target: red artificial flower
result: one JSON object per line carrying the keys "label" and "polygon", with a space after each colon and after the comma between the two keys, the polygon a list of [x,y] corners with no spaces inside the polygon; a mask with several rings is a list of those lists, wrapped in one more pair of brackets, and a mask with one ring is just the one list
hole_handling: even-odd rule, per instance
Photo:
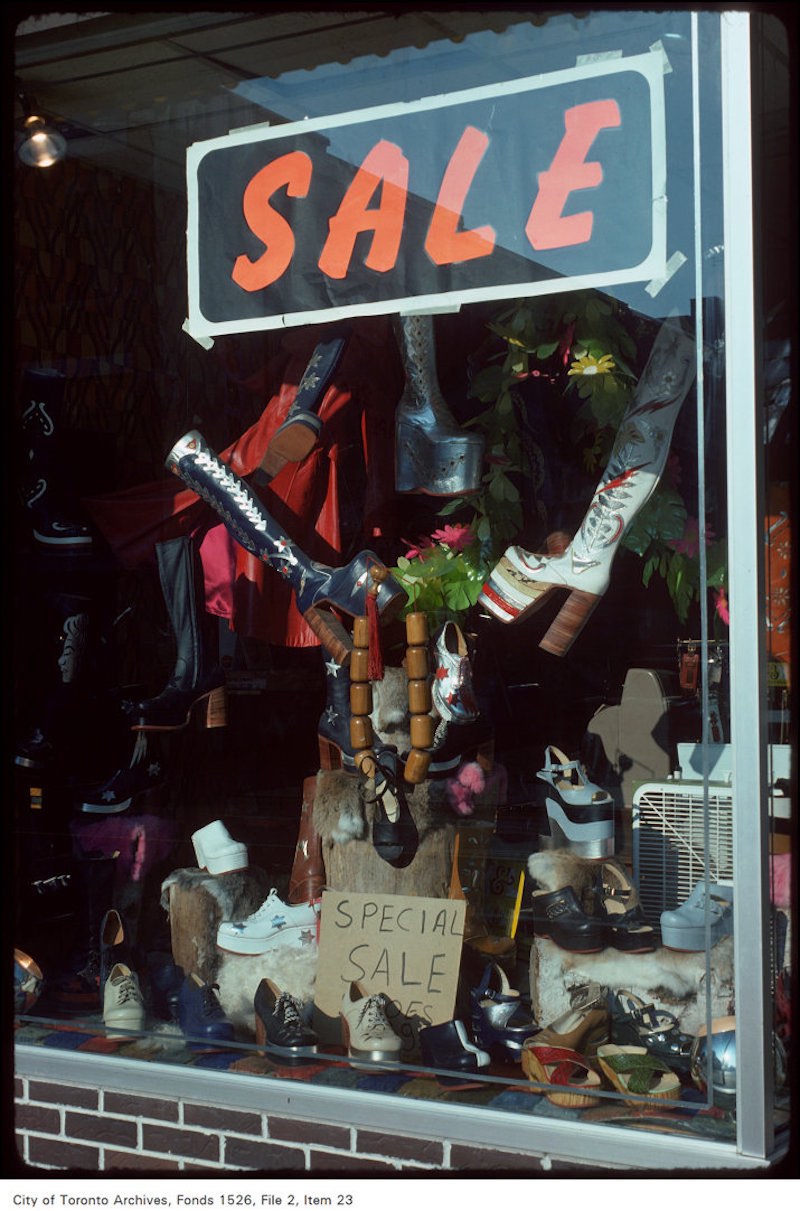
{"label": "red artificial flower", "polygon": [[467,525],[447,525],[433,532],[431,537],[440,544],[447,546],[452,552],[459,552],[470,546],[474,541],[475,537],[471,528]]}
{"label": "red artificial flower", "polygon": [[730,625],[730,615],[726,591],[722,588],[714,590],[715,604],[715,610],[717,615],[725,625]]}

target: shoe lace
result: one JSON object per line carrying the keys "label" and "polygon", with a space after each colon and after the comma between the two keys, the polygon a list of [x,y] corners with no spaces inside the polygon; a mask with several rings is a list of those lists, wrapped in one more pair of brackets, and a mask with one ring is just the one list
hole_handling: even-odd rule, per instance
{"label": "shoe lace", "polygon": [[382,994],[373,994],[367,998],[358,1018],[358,1026],[362,1028],[363,1037],[368,1038],[382,1037],[389,1025],[385,1014],[384,999]]}
{"label": "shoe lace", "polygon": [[139,1001],[138,991],[133,976],[130,975],[123,978],[118,985],[118,993],[117,1002],[121,1005],[129,1001]]}
{"label": "shoe lace", "polygon": [[275,912],[278,907],[277,900],[277,891],[273,888],[263,903],[251,914],[246,919],[247,922],[261,921],[264,917]]}
{"label": "shoe lace", "polygon": [[276,1007],[277,1015],[281,1016],[286,1025],[291,1026],[299,1026],[303,1024],[302,1019],[302,1005],[300,1001],[289,993],[283,992],[279,998]]}
{"label": "shoe lace", "polygon": [[201,990],[201,1012],[204,1017],[213,1017],[218,1015],[219,1011],[219,1003],[216,996],[216,992],[220,989],[217,983],[212,985],[205,985]]}

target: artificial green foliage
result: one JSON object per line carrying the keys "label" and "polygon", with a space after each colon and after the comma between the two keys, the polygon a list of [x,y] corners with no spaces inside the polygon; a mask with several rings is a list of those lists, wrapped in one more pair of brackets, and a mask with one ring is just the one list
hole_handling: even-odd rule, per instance
{"label": "artificial green foliage", "polygon": [[[449,619],[458,622],[463,621],[476,602],[489,569],[487,562],[481,558],[480,545],[476,534],[468,527],[454,527],[463,541],[468,539],[460,549],[455,549],[442,540],[417,550],[412,559],[402,555],[391,572],[405,589],[408,599],[404,613],[423,611],[428,617],[432,631]],[[446,529],[435,534],[448,533]]]}

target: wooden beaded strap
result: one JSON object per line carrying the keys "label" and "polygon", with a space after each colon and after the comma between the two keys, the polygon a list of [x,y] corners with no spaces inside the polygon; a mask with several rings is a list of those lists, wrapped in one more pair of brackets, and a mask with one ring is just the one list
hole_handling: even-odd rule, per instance
{"label": "wooden beaded strap", "polygon": [[377,762],[373,748],[374,735],[370,716],[373,708],[372,690],[370,674],[370,621],[368,615],[354,617],[353,632],[353,648],[350,661],[350,739],[356,767],[368,778],[373,777],[377,769]]}
{"label": "wooden beaded strap", "polygon": [[435,720],[430,713],[432,706],[429,660],[429,633],[427,616],[419,611],[406,615],[406,669],[408,680],[408,701],[410,720],[411,749],[405,764],[405,780],[413,785],[423,782],[427,776],[431,758],[430,749],[435,739]]}

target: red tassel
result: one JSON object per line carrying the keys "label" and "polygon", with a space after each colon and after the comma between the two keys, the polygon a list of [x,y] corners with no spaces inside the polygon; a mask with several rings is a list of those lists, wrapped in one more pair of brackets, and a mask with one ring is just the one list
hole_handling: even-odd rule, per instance
{"label": "red tassel", "polygon": [[368,672],[370,681],[381,681],[384,677],[384,664],[381,645],[379,616],[377,606],[376,595],[368,591],[366,599],[366,607],[369,626],[369,655]]}

